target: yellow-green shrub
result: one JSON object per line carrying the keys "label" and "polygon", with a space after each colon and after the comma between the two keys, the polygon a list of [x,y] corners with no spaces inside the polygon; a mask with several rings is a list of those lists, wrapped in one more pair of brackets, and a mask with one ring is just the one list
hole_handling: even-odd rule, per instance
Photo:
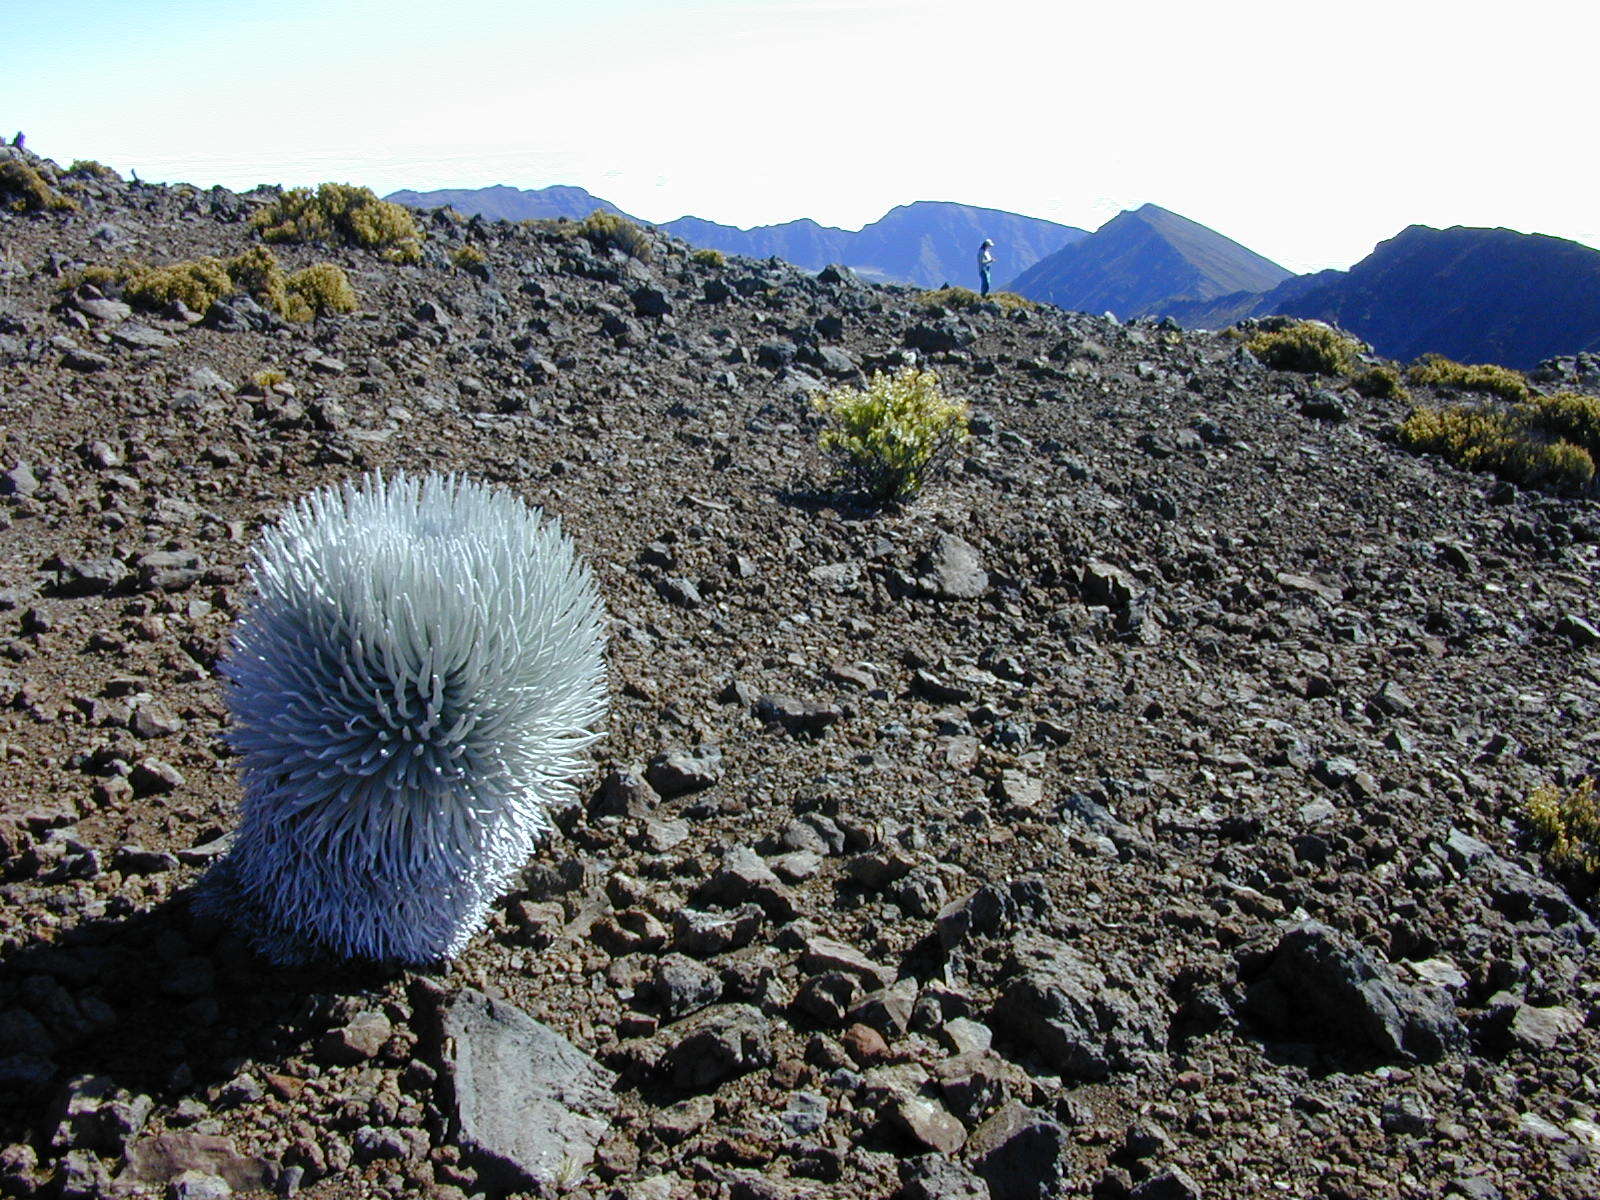
{"label": "yellow-green shrub", "polygon": [[233,284],[232,291],[242,291],[256,298],[267,308],[285,317],[289,316],[291,307],[287,290],[287,275],[270,247],[255,245],[226,261],[224,265]]}
{"label": "yellow-green shrub", "polygon": [[1261,362],[1268,367],[1299,372],[1335,375],[1346,373],[1351,370],[1361,349],[1358,343],[1325,325],[1310,321],[1299,321],[1279,330],[1255,334],[1246,344],[1246,348]]}
{"label": "yellow-green shrub", "polygon": [[1572,876],[1589,888],[1600,884],[1600,797],[1596,793],[1596,779],[1589,777],[1569,789],[1549,784],[1535,789],[1524,803],[1524,813],[1528,824],[1539,841],[1545,862],[1556,872]]}
{"label": "yellow-green shrub", "polygon": [[1014,292],[994,292],[986,297],[971,289],[961,286],[947,286],[942,288],[926,290],[917,298],[917,302],[927,307],[938,307],[954,309],[970,309],[984,303],[994,303],[1006,311],[1037,308],[1036,303]]}
{"label": "yellow-green shrub", "polygon": [[924,290],[916,301],[923,306],[962,309],[974,307],[983,301],[975,290],[960,286],[948,286],[943,288]]}
{"label": "yellow-green shrub", "polygon": [[1546,396],[1533,394],[1519,409],[1527,421],[1553,437],[1560,438],[1583,448],[1593,458],[1600,462],[1600,397],[1568,392]]}
{"label": "yellow-green shrub", "polygon": [[109,183],[121,182],[121,176],[113,169],[95,160],[75,160],[66,171],[69,176],[80,178],[90,178]]}
{"label": "yellow-green shrub", "polygon": [[287,374],[281,370],[275,369],[264,369],[257,372],[250,378],[253,385],[265,391],[287,381]]}
{"label": "yellow-green shrub", "polygon": [[451,256],[451,261],[455,266],[464,269],[485,264],[488,260],[487,254],[479,247],[473,244],[466,244],[454,251]]}
{"label": "yellow-green shrub", "polygon": [[195,260],[188,260],[157,267],[135,268],[125,280],[124,293],[129,302],[160,308],[175,300],[180,301],[194,312],[205,313],[216,300],[233,292],[235,288],[226,264],[213,256]]}
{"label": "yellow-green shrub", "polygon": [[638,226],[617,214],[597,210],[586,217],[579,227],[580,234],[586,238],[598,249],[614,248],[642,261],[650,261],[652,250],[648,234]]}
{"label": "yellow-green shrub", "polygon": [[1404,400],[1409,399],[1409,393],[1403,385],[1398,371],[1393,367],[1381,365],[1372,367],[1351,376],[1351,384],[1359,394],[1372,398]]}
{"label": "yellow-green shrub", "polygon": [[358,301],[343,270],[333,263],[318,263],[289,276],[269,247],[256,245],[225,261],[211,256],[152,268],[130,263],[116,269],[90,267],[83,272],[84,280],[120,280],[129,302],[159,308],[177,299],[193,310],[204,314],[216,300],[238,293],[249,294],[269,310],[290,321],[303,322],[316,316],[353,311]]}
{"label": "yellow-green shrub", "polygon": [[815,403],[830,422],[818,437],[821,449],[840,458],[852,486],[876,503],[914,497],[953,449],[968,438],[967,408],[964,402],[945,396],[936,373],[908,367],[891,376],[876,371],[864,389],[835,388]]}
{"label": "yellow-green shrub", "polygon": [[1407,380],[1415,385],[1441,387],[1488,393],[1512,402],[1525,401],[1531,396],[1531,390],[1524,376],[1515,370],[1492,364],[1465,365],[1436,354],[1427,354],[1419,358],[1407,371]]}
{"label": "yellow-green shrub", "polygon": [[1399,442],[1410,449],[1437,454],[1465,469],[1491,472],[1525,486],[1573,491],[1587,487],[1595,476],[1595,462],[1587,450],[1569,441],[1551,437],[1547,431],[1530,423],[1525,412],[1518,410],[1492,410],[1462,406],[1439,408],[1419,407],[1399,426]]}
{"label": "yellow-green shrub", "polygon": [[1014,292],[992,292],[987,298],[990,303],[994,303],[1007,312],[1019,310],[1032,310],[1037,308],[1037,303]]}
{"label": "yellow-green shrub", "polygon": [[51,187],[33,166],[19,159],[10,159],[0,164],[0,201],[16,212],[32,212],[50,210],[74,210],[79,206],[71,198],[61,194]]}
{"label": "yellow-green shrub", "polygon": [[357,297],[343,269],[335,264],[324,262],[307,267],[289,276],[286,283],[290,311],[283,314],[290,320],[297,321],[333,314],[352,312],[357,308]]}
{"label": "yellow-green shrub", "polygon": [[266,242],[308,242],[341,243],[369,249],[382,249],[391,261],[406,263],[420,262],[422,235],[410,210],[401,205],[379,199],[369,188],[345,184],[323,183],[313,192],[302,187],[284,192],[272,205],[255,215],[251,222]]}
{"label": "yellow-green shrub", "polygon": [[702,248],[695,251],[690,258],[698,265],[715,268],[723,267],[726,263],[726,258],[722,251],[714,248]]}

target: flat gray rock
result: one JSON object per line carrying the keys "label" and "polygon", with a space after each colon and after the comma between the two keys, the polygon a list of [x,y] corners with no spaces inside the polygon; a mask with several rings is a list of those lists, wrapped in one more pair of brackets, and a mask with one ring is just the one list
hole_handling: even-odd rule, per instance
{"label": "flat gray rock", "polygon": [[989,577],[975,548],[964,540],[952,534],[940,533],[920,561],[917,582],[923,591],[939,599],[972,599],[984,595],[989,587]]}
{"label": "flat gray rock", "polygon": [[554,1031],[518,1009],[467,989],[445,1011],[443,1027],[447,1047],[446,1064],[454,1096],[453,1137],[464,1151],[480,1160],[480,1177],[493,1186],[517,1190],[551,1187],[587,1167],[608,1130],[617,1101],[612,1089],[616,1076]]}

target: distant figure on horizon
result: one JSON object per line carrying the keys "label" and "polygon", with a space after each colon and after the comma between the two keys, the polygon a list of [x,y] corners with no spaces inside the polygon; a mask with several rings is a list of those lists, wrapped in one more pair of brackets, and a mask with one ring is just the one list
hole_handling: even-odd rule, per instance
{"label": "distant figure on horizon", "polygon": [[992,240],[986,239],[982,242],[978,255],[978,265],[980,277],[980,293],[984,298],[989,295],[991,284],[991,267],[995,259],[990,250],[994,244]]}
{"label": "distant figure on horizon", "polygon": [[14,147],[20,150],[25,148],[24,145],[25,140],[23,132],[20,131],[16,133],[13,143]]}

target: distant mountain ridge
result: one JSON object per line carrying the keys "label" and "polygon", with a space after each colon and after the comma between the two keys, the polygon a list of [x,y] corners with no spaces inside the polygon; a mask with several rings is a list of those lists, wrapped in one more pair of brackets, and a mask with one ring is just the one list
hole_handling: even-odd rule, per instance
{"label": "distant mountain ridge", "polygon": [[948,283],[973,287],[977,286],[977,251],[985,237],[994,240],[999,275],[1021,270],[1087,235],[1086,230],[1004,211],[943,201],[921,201],[897,207],[856,233],[804,220],[745,230],[688,217],[660,225],[663,230],[696,244],[756,257],[776,256],[812,270],[836,261],[851,267],[866,278],[935,287]]}
{"label": "distant mountain ridge", "polygon": [[[858,232],[825,226],[808,218],[746,230],[688,215],[657,227],[694,245],[757,258],[776,257],[810,270],[841,262],[871,280],[934,287],[947,283],[977,286],[977,250],[983,238],[993,239],[999,274],[1020,271],[1088,234],[1079,228],[999,210],[944,201],[921,201],[897,207]],[[501,185],[490,188],[394,192],[385,198],[420,209],[448,205],[465,214],[508,220],[566,218],[581,219],[597,208],[648,224],[580,188],[556,186],[529,191]]]}
{"label": "distant mountain ridge", "polygon": [[1201,302],[1232,293],[1265,291],[1292,277],[1290,271],[1206,227],[1151,203],[1136,210],[1124,211],[1090,235],[1041,260],[1015,278],[1009,288],[1028,298],[1086,312],[1111,312],[1121,318],[1150,315],[1177,300]]}
{"label": "distant mountain ridge", "polygon": [[1498,228],[1454,227],[1444,230],[1414,224],[1380,245],[1348,271],[1326,271],[1290,279],[1268,291],[1215,298],[1208,303],[1166,304],[1164,311],[1186,326],[1219,328],[1249,316],[1277,314],[1320,319],[1340,326],[1370,342],[1378,353],[1405,361],[1430,351],[1461,360],[1493,362],[1526,370],[1546,358],[1600,349],[1600,251],[1565,239]]}
{"label": "distant mountain ridge", "polygon": [[557,185],[535,190],[512,188],[504,184],[474,189],[446,189],[423,192],[402,190],[391,193],[384,199],[417,208],[451,207],[468,216],[480,215],[488,219],[520,220],[565,218],[580,220],[597,210],[630,216],[608,201],[594,196],[581,187]]}

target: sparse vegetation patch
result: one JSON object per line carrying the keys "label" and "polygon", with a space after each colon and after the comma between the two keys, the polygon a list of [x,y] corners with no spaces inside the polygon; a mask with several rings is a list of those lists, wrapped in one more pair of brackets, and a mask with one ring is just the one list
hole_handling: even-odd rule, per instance
{"label": "sparse vegetation patch", "polygon": [[222,260],[209,256],[195,260],[188,260],[156,267],[133,268],[124,282],[124,294],[129,302],[153,308],[161,308],[174,301],[179,301],[195,312],[205,313],[214,302],[236,290],[226,264]]}
{"label": "sparse vegetation patch", "polygon": [[1505,410],[1457,405],[1437,408],[1423,406],[1414,410],[1398,428],[1400,444],[1417,451],[1437,454],[1463,469],[1489,472],[1527,487],[1570,492],[1587,488],[1595,476],[1595,463],[1590,451],[1552,432],[1541,417],[1537,406],[1527,405]]}
{"label": "sparse vegetation patch", "polygon": [[1393,366],[1377,365],[1351,375],[1351,386],[1360,394],[1370,398],[1389,399],[1403,401],[1409,399],[1409,393],[1402,383],[1400,373]]}
{"label": "sparse vegetation patch", "polygon": [[245,293],[290,322],[305,322],[315,317],[354,311],[358,301],[343,269],[332,263],[315,264],[289,276],[269,247],[257,245],[228,260],[209,257],[152,267],[130,262],[119,268],[88,267],[79,279],[100,286],[119,283],[128,302],[159,309],[176,300],[196,312],[205,313],[213,303],[229,295]]}
{"label": "sparse vegetation patch", "polygon": [[422,235],[410,210],[401,205],[379,199],[369,188],[325,182],[316,189],[290,189],[251,220],[266,242],[315,242],[347,245],[383,251],[386,258],[398,263],[420,262]]}
{"label": "sparse vegetation patch", "polygon": [[986,297],[971,289],[960,286],[950,286],[924,291],[918,299],[919,303],[928,308],[969,309],[985,303],[992,303],[1007,311],[1037,308],[1036,303],[1016,293],[1010,292],[995,292]]}
{"label": "sparse vegetation patch", "polygon": [[723,267],[726,263],[726,257],[723,252],[714,248],[702,248],[695,251],[692,255],[692,260],[698,265],[715,268]]}
{"label": "sparse vegetation patch", "polygon": [[1585,891],[1593,891],[1600,883],[1600,797],[1596,793],[1596,780],[1590,777],[1569,788],[1548,784],[1535,789],[1525,801],[1524,816],[1540,847],[1545,862],[1554,873],[1567,878]]}
{"label": "sparse vegetation patch", "polygon": [[61,211],[75,210],[78,206],[75,201],[52,188],[34,167],[23,161],[13,159],[0,163],[0,202],[16,212]]}
{"label": "sparse vegetation patch", "polygon": [[649,261],[652,254],[651,242],[648,234],[637,225],[616,214],[603,211],[594,211],[580,224],[579,231],[597,250],[615,249],[642,261]]}
{"label": "sparse vegetation patch", "polygon": [[1299,321],[1279,330],[1259,333],[1246,342],[1246,348],[1263,364],[1271,368],[1307,373],[1334,375],[1345,374],[1352,370],[1361,351],[1360,344],[1321,322]]}
{"label": "sparse vegetation patch", "polygon": [[282,314],[292,321],[303,321],[311,318],[353,312],[357,306],[357,297],[343,269],[333,263],[318,263],[291,274],[286,282],[290,310]]}
{"label": "sparse vegetation patch", "polygon": [[66,173],[71,177],[81,179],[92,179],[108,183],[121,183],[121,176],[113,169],[95,160],[80,160],[73,161]]}
{"label": "sparse vegetation patch", "polygon": [[1526,379],[1520,372],[1493,364],[1468,365],[1459,363],[1439,355],[1429,354],[1418,359],[1407,371],[1407,381],[1418,386],[1429,386],[1487,393],[1508,401],[1516,402],[1528,400],[1532,392]]}

